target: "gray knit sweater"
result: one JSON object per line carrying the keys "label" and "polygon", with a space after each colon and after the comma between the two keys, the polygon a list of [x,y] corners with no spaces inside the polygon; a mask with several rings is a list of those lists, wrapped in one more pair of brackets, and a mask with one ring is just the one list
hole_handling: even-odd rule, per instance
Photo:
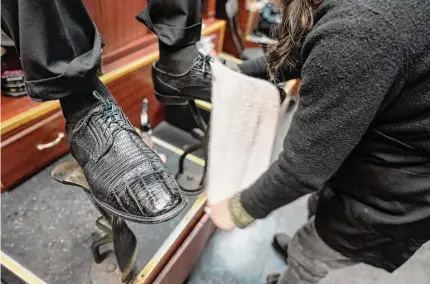
{"label": "gray knit sweater", "polygon": [[[386,139],[394,142],[420,157],[430,157],[430,0],[356,0],[352,1],[336,0],[327,0],[316,10],[316,25],[305,38],[301,52],[301,74],[302,82],[299,92],[301,100],[279,158],[254,184],[240,195],[240,203],[249,215],[255,218],[263,218],[275,209],[291,202],[305,194],[325,189],[330,185],[334,198],[350,198],[356,193],[349,193],[345,183],[340,184],[333,177],[340,172],[346,172],[345,161],[351,156],[367,157],[366,150],[357,150],[358,143],[371,144],[374,138],[371,134],[376,131]],[[426,167],[427,160],[420,160],[422,186],[430,188],[430,161]],[[381,190],[385,181],[364,175],[360,179],[373,179],[371,183]],[[345,214],[344,208],[324,214]],[[388,163],[388,168],[398,168],[401,163],[389,165],[390,161],[383,161]],[[403,172],[414,171],[409,168],[399,169]],[[407,190],[405,185],[398,190]],[[382,206],[374,206],[381,211]]]}

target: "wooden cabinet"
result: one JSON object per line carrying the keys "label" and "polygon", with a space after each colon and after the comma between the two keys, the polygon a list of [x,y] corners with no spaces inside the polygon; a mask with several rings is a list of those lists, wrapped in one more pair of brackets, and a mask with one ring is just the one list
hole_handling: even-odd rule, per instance
{"label": "wooden cabinet", "polygon": [[30,125],[18,133],[2,141],[1,151],[2,150],[1,164],[2,172],[2,188],[9,188],[22,178],[31,174],[39,170],[68,151],[64,130],[65,123],[61,112],[58,111],[53,114],[32,125]]}

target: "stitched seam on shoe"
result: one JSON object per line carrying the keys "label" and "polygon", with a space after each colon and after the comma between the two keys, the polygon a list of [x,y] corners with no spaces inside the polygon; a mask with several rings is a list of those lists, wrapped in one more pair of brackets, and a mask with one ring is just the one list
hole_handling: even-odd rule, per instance
{"label": "stitched seam on shoe", "polygon": [[[105,181],[109,183],[109,184],[114,182],[113,181],[121,176],[121,173],[115,174],[117,175],[110,176],[107,173],[112,169],[107,168],[99,173],[103,176],[107,174],[107,178],[106,176],[105,178]],[[125,168],[125,165],[130,161],[126,159],[125,159],[116,163],[115,166],[119,169]],[[121,179],[119,179],[117,183],[121,181]]]}
{"label": "stitched seam on shoe", "polygon": [[[99,131],[100,131],[100,135],[101,135],[101,131],[102,132],[100,128],[101,124],[102,126],[102,122],[103,122],[101,117],[98,117],[97,120],[97,124],[95,121],[91,121],[96,128],[98,132]],[[100,137],[100,139],[97,139],[100,145],[103,145],[103,141]]]}
{"label": "stitched seam on shoe", "polygon": [[[127,192],[129,192],[128,187],[128,179],[136,172],[143,168],[144,167],[140,166],[125,174],[123,178],[125,184],[124,185],[126,189]],[[125,208],[122,202],[117,194],[113,189],[112,191],[116,200],[122,209],[127,212],[133,215],[130,211]],[[110,190],[115,187],[120,186],[121,182],[121,180],[118,180],[116,183],[112,184],[109,188]],[[136,203],[136,205],[144,216],[146,214],[144,213],[139,205],[140,205],[136,200],[134,197],[135,196],[131,194],[131,195]]]}
{"label": "stitched seam on shoe", "polygon": [[[202,86],[198,84],[193,84],[184,86],[185,87],[198,87],[202,88]],[[204,85],[203,88],[205,87]]]}
{"label": "stitched seam on shoe", "polygon": [[[144,181],[143,177],[139,176],[139,180],[143,183],[141,184],[145,186],[146,185]],[[154,202],[155,205],[155,202],[154,197],[153,199],[151,195],[148,195],[148,199],[149,199]]]}
{"label": "stitched seam on shoe", "polygon": [[96,128],[97,130],[97,125],[92,121],[94,120],[90,120],[89,123],[88,127],[90,130],[97,143],[100,145],[102,145],[102,141],[99,139],[97,134],[98,134],[100,133],[95,133],[94,129],[92,128]]}
{"label": "stitched seam on shoe", "polygon": [[163,74],[168,75],[174,77],[180,77],[184,76],[190,72],[194,67],[196,63],[192,63],[194,64],[190,67],[190,69],[182,73],[176,74],[170,73],[163,70],[157,67],[156,64],[158,62],[154,62],[152,66],[154,69]]}
{"label": "stitched seam on shoe", "polygon": [[[152,164],[152,162],[151,158],[148,157],[147,159],[149,160],[149,163],[148,163],[151,168],[153,173],[156,175],[158,181],[158,175],[155,170]],[[135,140],[136,139],[132,139],[132,140],[138,148],[142,148],[141,147]],[[153,150],[149,148],[149,146],[146,147],[148,147],[150,151],[151,151]]]}
{"label": "stitched seam on shoe", "polygon": [[[128,190],[127,186],[129,178],[134,174],[144,168],[143,166],[139,166],[131,171],[125,175],[124,176],[125,184],[127,192]],[[130,193],[130,194],[133,198],[133,199],[136,203],[136,205],[139,209],[144,216],[145,214],[142,208],[141,209],[140,204],[135,197],[135,195]],[[154,170],[151,165],[151,168],[153,172]],[[152,165],[150,163],[148,164]],[[140,175],[139,177],[141,178]]]}
{"label": "stitched seam on shoe", "polygon": [[[135,201],[136,205],[142,214],[142,215],[146,215],[145,214],[142,207],[141,207],[140,203],[129,185],[129,182],[130,181],[126,180],[125,185],[126,190],[130,195],[134,201]],[[140,179],[140,177],[138,174],[137,179]]]}
{"label": "stitched seam on shoe", "polygon": [[117,202],[124,211],[130,214],[132,214],[131,212],[124,207],[122,202],[119,197],[115,191],[116,190],[111,189],[112,192]]}
{"label": "stitched seam on shoe", "polygon": [[150,164],[153,171],[156,179],[160,184],[164,185],[165,188],[164,189],[167,193],[168,195],[170,190],[164,183],[164,180],[160,178],[160,174],[157,172],[155,170],[152,165],[153,164]]}
{"label": "stitched seam on shoe", "polygon": [[[124,175],[124,179],[126,179],[135,173],[135,172],[140,170],[144,168],[143,166],[140,166],[132,170],[128,173]],[[145,176],[147,176],[146,174]]]}
{"label": "stitched seam on shoe", "polygon": [[[152,162],[151,158],[148,157],[149,163],[148,162],[150,169],[151,167],[152,172],[155,176],[158,181],[158,175],[155,170],[152,164]],[[133,143],[137,146],[135,147],[141,148],[141,146],[137,143],[135,139],[132,139]],[[139,175],[138,177],[143,181],[143,177]],[[152,151],[149,147],[150,146],[146,146],[148,147],[150,151]]]}
{"label": "stitched seam on shoe", "polygon": [[[119,197],[116,193],[115,190],[111,189],[115,186],[111,185],[108,189],[109,191],[113,193],[113,195],[115,198],[120,207],[126,212],[130,214],[132,213],[124,207],[122,202],[121,201]],[[87,171],[89,167],[90,169],[88,162],[87,164],[84,168],[85,171]],[[98,179],[98,178],[100,175],[95,174],[94,179]],[[92,171],[94,172],[93,169]],[[117,184],[119,183],[118,181]]]}
{"label": "stitched seam on shoe", "polygon": [[93,156],[92,151],[89,150],[89,148],[87,148],[86,144],[83,144],[79,139],[75,139],[73,143],[75,143],[86,151],[86,154],[90,153],[89,156],[89,158],[93,160]]}
{"label": "stitched seam on shoe", "polygon": [[89,158],[92,160],[90,161],[94,161],[96,160],[95,153],[94,151],[90,151],[89,148],[87,148],[86,144],[84,144],[81,142],[76,141],[75,143],[77,143],[80,147],[84,148],[87,152],[87,153],[91,153],[89,154]]}
{"label": "stitched seam on shoe", "polygon": [[193,68],[195,67],[193,64],[192,69],[195,69],[193,70],[201,74],[206,75],[210,72],[203,72],[203,69],[201,68]]}
{"label": "stitched seam on shoe", "polygon": [[175,87],[171,86],[171,85],[165,82],[159,77],[157,76],[158,81],[164,85],[172,89],[177,92],[180,92],[180,90]]}

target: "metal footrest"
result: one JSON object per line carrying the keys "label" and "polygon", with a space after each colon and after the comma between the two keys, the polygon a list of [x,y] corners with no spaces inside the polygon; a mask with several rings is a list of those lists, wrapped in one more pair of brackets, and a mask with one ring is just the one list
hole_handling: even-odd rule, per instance
{"label": "metal footrest", "polygon": [[[87,195],[101,215],[96,221],[96,226],[106,234],[91,244],[91,251],[93,256],[94,262],[91,266],[89,277],[92,283],[108,284],[127,283],[133,278],[135,266],[137,250],[137,242],[136,237],[123,219],[108,213],[98,206],[89,192],[89,185],[79,165],[74,161],[70,161],[58,165],[52,170],[51,175],[55,180],[61,183],[80,187]],[[101,247],[108,244],[112,244],[113,251],[108,251],[102,252]]]}
{"label": "metal footrest", "polygon": [[[199,141],[198,143],[191,145],[185,149],[183,154],[180,157],[179,162],[178,171],[175,177],[179,185],[185,193],[190,194],[196,194],[200,193],[203,188],[207,170],[208,145],[209,139],[209,126],[205,122],[201,113],[199,109],[194,101],[190,101],[188,105],[188,109],[192,115],[192,116],[198,127],[192,130],[192,136]],[[196,177],[186,173],[184,170],[184,162],[187,156],[199,150],[203,148],[205,165],[203,169],[203,173],[201,178],[199,182],[196,182]]]}

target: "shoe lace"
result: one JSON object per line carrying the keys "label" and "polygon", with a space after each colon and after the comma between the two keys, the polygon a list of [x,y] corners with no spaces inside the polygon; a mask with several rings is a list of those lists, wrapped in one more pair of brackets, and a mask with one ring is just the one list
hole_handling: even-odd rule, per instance
{"label": "shoe lace", "polygon": [[125,124],[125,122],[124,118],[121,114],[121,111],[117,104],[107,99],[102,97],[97,91],[94,91],[93,94],[94,97],[101,101],[102,105],[102,113],[101,118],[106,125],[107,126],[104,131],[106,133],[107,130],[111,128],[112,125],[117,127],[111,130],[113,130],[113,131],[120,128],[119,127]]}
{"label": "shoe lace", "polygon": [[201,69],[204,75],[209,74],[210,74],[211,71],[210,64],[214,62],[214,59],[209,55],[204,55],[200,53],[199,58],[198,56],[197,61],[196,63],[197,67]]}

